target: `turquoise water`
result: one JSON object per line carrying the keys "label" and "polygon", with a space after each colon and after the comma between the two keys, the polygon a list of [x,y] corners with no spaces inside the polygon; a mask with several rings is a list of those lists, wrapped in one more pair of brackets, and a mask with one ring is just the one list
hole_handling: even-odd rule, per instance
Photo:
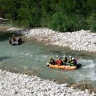
{"label": "turquoise water", "polygon": [[[12,71],[10,72],[16,72],[25,73],[31,75],[35,75],[45,79],[55,79],[55,80],[63,83],[64,82],[75,84],[82,84],[94,87],[95,89],[96,83],[96,58],[95,54],[91,53],[92,54],[82,52],[74,51],[70,51],[69,49],[65,49],[60,47],[54,46],[45,46],[42,44],[36,42],[30,41],[28,41],[25,37],[23,40],[27,41],[18,46],[13,46],[8,43],[8,38],[13,35],[10,33],[0,33],[0,69],[6,70],[5,69]],[[46,61],[47,63],[50,57],[56,58],[56,56],[62,56],[64,55],[68,56],[72,55],[74,57],[78,58],[78,63],[81,63],[82,65],[82,67],[80,69],[71,71],[65,70],[54,69],[48,68],[46,65]]]}

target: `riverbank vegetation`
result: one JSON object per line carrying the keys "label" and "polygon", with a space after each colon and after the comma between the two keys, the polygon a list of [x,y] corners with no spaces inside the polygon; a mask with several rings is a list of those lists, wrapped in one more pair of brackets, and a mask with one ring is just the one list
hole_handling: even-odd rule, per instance
{"label": "riverbank vegetation", "polygon": [[90,30],[95,32],[96,30],[96,0],[0,0],[0,17],[6,18],[10,19],[13,23],[17,25],[26,27],[30,28],[35,27],[45,27],[62,32],[66,32],[68,31],[70,32],[79,30],[83,29],[86,30]]}

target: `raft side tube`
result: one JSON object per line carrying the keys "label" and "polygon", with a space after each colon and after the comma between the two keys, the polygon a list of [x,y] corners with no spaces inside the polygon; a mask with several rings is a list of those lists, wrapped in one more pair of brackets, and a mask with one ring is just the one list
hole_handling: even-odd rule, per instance
{"label": "raft side tube", "polygon": [[75,66],[64,65],[58,66],[59,65],[54,65],[47,63],[47,66],[51,68],[59,69],[68,70],[73,70],[77,69],[81,67],[81,64],[78,64]]}
{"label": "raft side tube", "polygon": [[13,44],[11,45],[18,45],[18,42],[16,41],[11,43]]}
{"label": "raft side tube", "polygon": [[79,63],[79,64],[76,65],[77,69],[81,67],[83,65]]}

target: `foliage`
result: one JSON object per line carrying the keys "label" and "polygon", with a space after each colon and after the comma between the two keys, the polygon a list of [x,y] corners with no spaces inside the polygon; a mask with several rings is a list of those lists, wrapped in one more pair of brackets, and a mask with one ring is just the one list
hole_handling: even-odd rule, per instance
{"label": "foliage", "polygon": [[92,12],[93,13],[89,16],[88,23],[90,27],[90,29],[92,32],[96,32],[96,13]]}
{"label": "foliage", "polygon": [[0,0],[0,17],[7,18],[8,18],[15,24],[20,26],[31,27],[39,27],[39,26],[51,28],[51,29],[56,30],[61,32],[65,32],[70,31],[68,32],[75,31],[83,29],[87,30],[96,31],[96,0]]}

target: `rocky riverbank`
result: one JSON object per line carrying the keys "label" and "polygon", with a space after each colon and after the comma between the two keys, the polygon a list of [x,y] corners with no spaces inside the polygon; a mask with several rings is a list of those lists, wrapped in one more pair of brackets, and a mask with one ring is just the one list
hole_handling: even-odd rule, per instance
{"label": "rocky riverbank", "polygon": [[[45,80],[35,76],[30,76],[23,74],[19,74],[11,73],[7,71],[4,71],[0,70],[0,96],[25,96],[23,95],[30,96],[95,96],[96,94],[93,92],[90,94],[88,90],[89,89],[85,89],[85,91],[81,91],[72,87],[67,87],[67,84],[58,84],[55,82],[47,80]],[[90,33],[90,31],[86,31],[82,30],[77,32],[73,32],[63,33],[56,32],[52,30],[44,28],[30,29],[31,30],[26,29],[22,29],[10,28],[6,30],[9,31],[14,31],[19,34],[25,35],[26,37],[30,39],[34,39],[44,43],[47,45],[49,44],[52,45],[56,45],[64,47],[66,47],[66,46],[72,49],[73,50],[82,50],[92,52],[96,52],[95,39],[96,34],[94,33]]]}
{"label": "rocky riverbank", "polygon": [[85,91],[81,91],[77,89],[67,87],[67,84],[58,84],[52,81],[42,79],[36,76],[31,76],[23,74],[9,73],[11,72],[5,71],[0,70],[0,96],[95,96],[96,94],[94,92],[90,94],[89,93],[87,89]]}
{"label": "rocky riverbank", "polygon": [[77,32],[75,32],[61,33],[57,32],[47,29],[33,29],[29,31],[27,35],[26,33],[25,36],[27,36],[29,38],[35,38],[40,41],[43,41],[47,44],[56,45],[64,47],[68,47],[72,50],[77,50],[81,51],[80,50],[92,52],[96,52],[96,34],[94,33],[90,33],[90,31],[86,31],[82,30]]}
{"label": "rocky riverbank", "polygon": [[[91,52],[96,52],[96,33],[93,33],[88,30],[86,31],[87,30],[83,30],[75,32],[68,32],[64,33],[56,32],[50,29],[42,28],[35,28],[37,29],[33,29],[27,30],[29,29],[23,30],[18,30],[20,31],[16,30],[18,31],[15,30],[17,33],[25,35],[27,38],[34,39],[44,43],[47,45],[56,45],[64,47],[68,47],[72,50],[86,51]],[[11,28],[6,31],[8,31],[12,30],[12,28]]]}

